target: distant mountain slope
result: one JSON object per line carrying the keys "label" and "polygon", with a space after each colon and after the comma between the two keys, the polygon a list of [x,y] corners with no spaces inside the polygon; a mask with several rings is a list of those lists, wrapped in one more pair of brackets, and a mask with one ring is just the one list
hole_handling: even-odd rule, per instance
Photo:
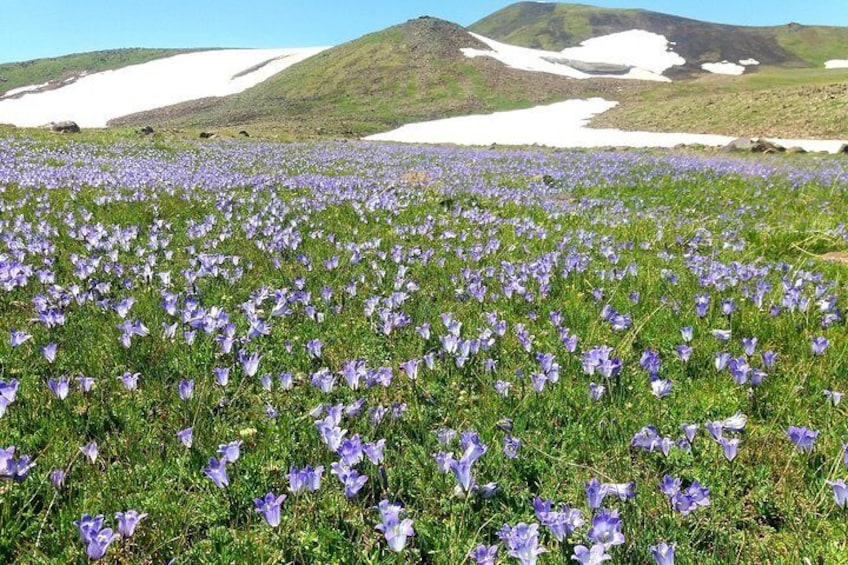
{"label": "distant mountain slope", "polygon": [[485,57],[470,59],[462,54],[461,48],[488,48],[461,26],[434,18],[423,17],[366,36],[323,52],[289,68],[268,80],[240,94],[224,98],[196,101],[114,120],[110,125],[164,124],[182,126],[211,127],[248,124],[259,124],[289,130],[361,135],[393,128],[407,122],[530,106],[569,98],[617,94],[642,88],[640,84],[627,84],[614,80],[579,81],[548,74],[512,69],[493,59]]}
{"label": "distant mountain slope", "polygon": [[33,85],[43,85],[50,82],[44,88],[54,88],[83,74],[89,74],[147,62],[161,58],[196,51],[191,49],[163,49],[127,48],[83,53],[29,61],[0,64],[0,97],[11,91]]}
{"label": "distant mountain slope", "polygon": [[105,127],[110,120],[131,114],[213,96],[221,97],[236,94],[260,83],[283,70],[323,50],[319,47],[284,49],[217,49],[181,54],[103,72],[88,74],[58,88],[40,88],[14,96],[0,98],[0,123],[8,123],[24,127],[37,127],[51,122],[72,120],[82,127]]}
{"label": "distant mountain slope", "polygon": [[798,66],[821,66],[826,60],[848,56],[848,28],[791,25],[776,27],[745,27],[710,23],[643,10],[608,9],[576,4],[522,2],[509,6],[486,17],[469,27],[471,31],[500,41],[528,47],[558,50],[575,46],[590,38],[635,29],[643,30],[663,35],[672,43],[674,51],[686,59],[687,65],[678,68],[684,71],[698,71],[702,63],[754,59],[765,65]]}

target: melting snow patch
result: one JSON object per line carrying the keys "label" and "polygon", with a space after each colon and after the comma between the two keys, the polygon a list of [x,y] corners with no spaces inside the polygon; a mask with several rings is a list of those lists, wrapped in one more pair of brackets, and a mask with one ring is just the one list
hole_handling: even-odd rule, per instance
{"label": "melting snow patch", "polygon": [[562,51],[563,55],[576,60],[629,65],[659,74],[674,66],[684,65],[686,61],[680,55],[669,49],[669,43],[665,36],[642,30],[636,29],[592,38],[583,42],[577,47],[567,48]]}
{"label": "melting snow patch", "polygon": [[4,95],[0,96],[0,98],[11,97],[28,92],[41,89],[49,85],[49,82],[47,82],[42,84],[25,86],[9,90]]}
{"label": "melting snow patch", "polygon": [[731,75],[737,76],[742,75],[745,71],[745,67],[739,64],[733,63],[727,61],[723,61],[719,63],[705,63],[701,65],[702,69],[714,74]]}
{"label": "melting snow patch", "polygon": [[[366,140],[414,143],[446,143],[464,145],[489,145],[495,143],[505,145],[541,145],[566,148],[618,147],[673,147],[680,144],[697,144],[709,146],[725,146],[735,138],[720,135],[626,131],[615,129],[594,129],[587,126],[592,117],[614,107],[618,103],[600,98],[586,100],[573,100],[521,110],[506,111],[485,115],[474,115],[410,124],[389,132],[368,136]],[[811,151],[837,152],[844,142],[827,140],[773,140],[784,146],[798,146]]]}
{"label": "melting snow patch", "polygon": [[825,69],[837,69],[848,68],[848,60],[830,60],[825,63]]}
{"label": "melting snow patch", "polygon": [[751,58],[747,59],[739,60],[739,64],[743,66],[756,66],[760,64],[758,60]]}
{"label": "melting snow patch", "polygon": [[[548,51],[515,46],[503,43],[472,33],[471,35],[487,45],[489,49],[464,48],[461,50],[466,57],[472,58],[481,56],[492,57],[510,67],[522,70],[548,73],[577,79],[598,78],[613,78],[660,81],[666,82],[670,80],[660,74],[664,68],[658,72],[649,69],[641,68],[626,62],[613,60],[593,59],[573,55],[566,50],[562,52]],[[597,72],[585,72],[574,67],[575,63],[586,63],[585,67],[598,64],[601,71]],[[603,65],[621,67],[620,72],[603,71]]]}
{"label": "melting snow patch", "polygon": [[299,49],[238,49],[207,51],[178,55],[111,71],[90,74],[58,89],[26,94],[20,98],[0,100],[0,123],[9,123],[21,127],[40,126],[53,121],[72,120],[84,127],[105,127],[108,121],[122,116],[201,98],[225,96],[237,93],[264,81],[282,70],[319,52],[325,48],[303,48]]}

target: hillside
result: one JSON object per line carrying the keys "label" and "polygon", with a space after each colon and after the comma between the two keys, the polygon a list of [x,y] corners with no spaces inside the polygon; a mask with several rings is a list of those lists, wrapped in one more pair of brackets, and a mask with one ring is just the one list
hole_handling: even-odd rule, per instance
{"label": "hillside", "polygon": [[0,97],[10,91],[33,85],[43,85],[43,89],[55,88],[61,85],[71,82],[82,75],[121,68],[126,66],[144,63],[161,58],[196,51],[191,49],[164,49],[128,48],[82,53],[29,61],[0,64]]}
{"label": "hillside", "polygon": [[594,96],[617,96],[644,88],[643,84],[603,79],[588,81],[571,80],[558,76],[509,68],[491,58],[481,57],[470,59],[462,54],[461,48],[487,48],[459,25],[433,18],[423,17],[369,35],[325,51],[287,69],[263,83],[234,96],[196,101],[113,120],[109,125],[131,125],[164,124],[183,127],[216,127],[248,124],[311,133],[362,135],[393,128],[407,122],[524,107],[571,98]]}
{"label": "hillside", "polygon": [[471,31],[501,41],[521,46],[558,51],[594,37],[636,29],[663,35],[672,43],[674,51],[686,59],[687,64],[676,72],[699,71],[702,63],[754,59],[763,65],[777,65],[790,67],[811,66],[821,67],[826,60],[848,57],[848,28],[793,25],[774,27],[748,27],[709,23],[645,10],[607,9],[577,4],[522,2],[511,5],[488,16],[470,26]]}
{"label": "hillside", "polygon": [[848,139],[848,70],[793,69],[791,73],[784,69],[770,67],[742,77],[707,75],[694,80],[658,85],[622,99],[620,105],[594,118],[591,123],[592,127],[611,127],[628,130],[649,131],[680,131],[738,136],[799,137],[822,139]]}

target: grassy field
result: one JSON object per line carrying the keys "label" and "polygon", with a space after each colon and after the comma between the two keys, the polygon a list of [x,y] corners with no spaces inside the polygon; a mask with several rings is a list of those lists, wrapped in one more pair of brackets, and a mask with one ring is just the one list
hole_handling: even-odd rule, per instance
{"label": "grassy field", "polygon": [[620,99],[620,105],[593,120],[592,127],[616,127],[629,130],[664,131],[677,131],[745,136],[765,136],[791,138],[848,139],[848,70],[795,69],[791,70],[766,67],[740,77],[714,75],[654,86]]}
{"label": "grassy field", "polygon": [[[820,261],[819,254],[847,249],[848,160],[822,157],[724,158],[666,153],[462,149],[335,142],[289,144],[249,141],[139,143],[129,137],[87,141],[0,136],[0,489],[0,563],[82,563],[100,555],[106,563],[472,563],[480,545],[498,546],[496,563],[533,563],[510,555],[547,549],[537,562],[565,565],[588,546],[622,564],[653,564],[651,545],[674,543],[677,564],[843,563],[848,552],[847,510],[834,499],[845,477],[846,403],[836,403],[846,372],[845,265]],[[303,467],[324,467],[319,486],[300,488]],[[146,514],[132,533],[114,514],[131,510]],[[285,494],[278,518],[263,497]],[[815,440],[800,438],[792,425],[815,431]]]}

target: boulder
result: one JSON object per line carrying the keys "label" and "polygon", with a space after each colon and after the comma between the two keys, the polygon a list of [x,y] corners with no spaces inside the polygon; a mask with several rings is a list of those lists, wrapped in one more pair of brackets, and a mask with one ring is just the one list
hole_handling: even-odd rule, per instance
{"label": "boulder", "polygon": [[729,143],[723,147],[722,151],[730,153],[735,152],[750,152],[753,150],[754,144],[753,140],[749,138],[737,138]]}
{"label": "boulder", "polygon": [[752,150],[752,152],[759,153],[767,153],[765,154],[784,152],[786,151],[785,147],[763,138],[758,138],[754,143]]}
{"label": "boulder", "polygon": [[848,155],[848,143],[844,144],[842,144],[838,151],[838,154],[847,155]]}
{"label": "boulder", "polygon": [[244,137],[250,137],[249,133],[247,131],[243,130],[242,130],[238,132],[238,135]]}
{"label": "boulder", "polygon": [[789,154],[804,154],[808,153],[806,150],[801,147],[794,146],[786,149],[786,153]]}
{"label": "boulder", "polygon": [[154,133],[154,129],[150,126],[145,126],[140,129],[140,133],[144,135],[150,135]]}
{"label": "boulder", "polygon": [[216,134],[208,132],[202,132],[198,135],[200,139],[212,139],[216,137]]}
{"label": "boulder", "polygon": [[50,131],[58,133],[78,133],[81,131],[79,126],[73,121],[67,120],[68,121],[51,122],[50,127]]}

